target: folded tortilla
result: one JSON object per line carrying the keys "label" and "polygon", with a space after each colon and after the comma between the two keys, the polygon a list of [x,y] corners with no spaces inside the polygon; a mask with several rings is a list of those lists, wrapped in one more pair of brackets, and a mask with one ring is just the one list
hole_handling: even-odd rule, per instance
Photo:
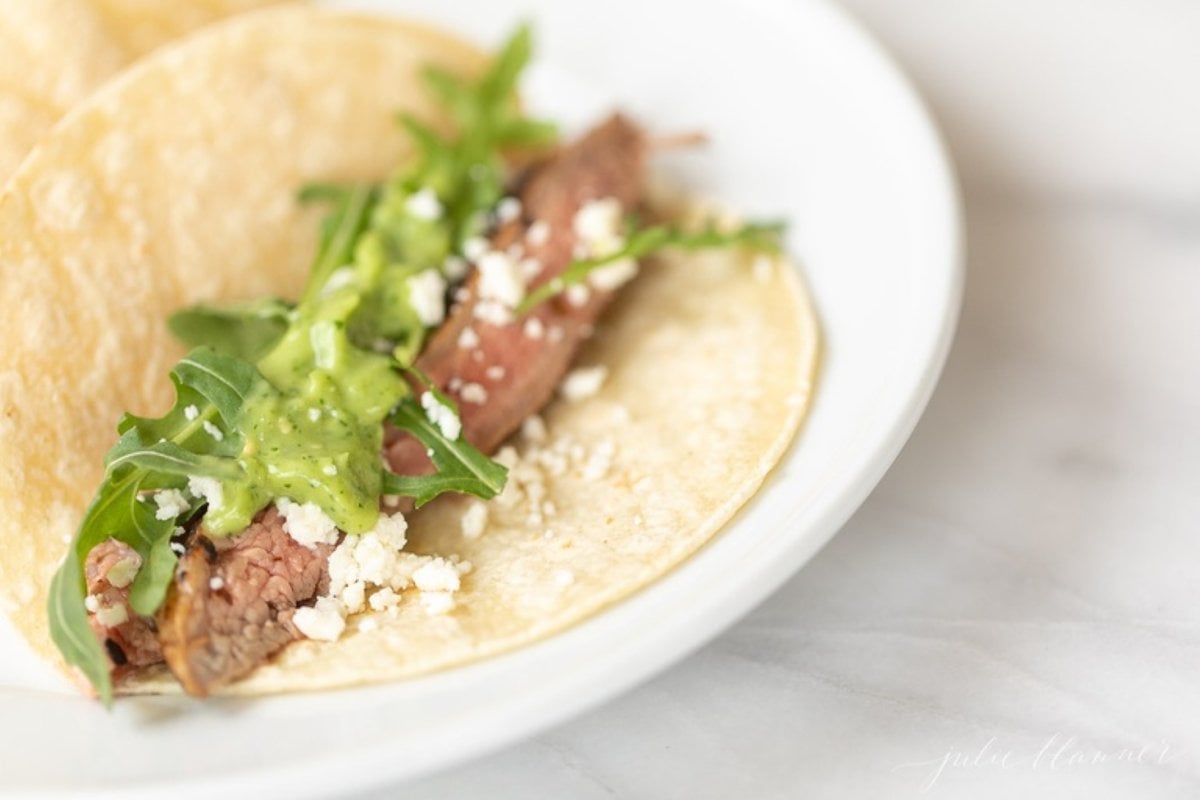
{"label": "folded tortilla", "polygon": [[5,0],[0,5],[0,187],[36,142],[67,110],[134,58],[164,43],[225,16],[266,5],[280,0],[63,0]]}
{"label": "folded tortilla", "polygon": [[[473,75],[486,61],[472,46],[421,25],[303,9],[276,9],[240,17],[150,56],[74,110],[17,173],[0,202],[0,331],[6,354],[0,372],[0,602],[38,651],[61,663],[47,633],[46,587],[99,481],[121,411],[158,415],[173,401],[167,373],[182,353],[163,325],[169,312],[194,302],[298,294],[315,249],[318,212],[296,206],[295,190],[308,181],[379,179],[389,173],[409,147],[393,121],[400,108],[442,125],[417,75],[426,64]],[[816,318],[794,268],[782,262],[752,266],[750,255],[722,251],[654,259],[603,319],[579,363],[606,366],[609,375],[596,396],[554,403],[545,411],[548,441],[513,440],[524,457],[505,494],[491,504],[483,536],[466,538],[460,520],[471,499],[444,497],[411,516],[409,538],[414,552],[459,556],[472,564],[451,614],[431,615],[413,598],[365,626],[354,616],[339,642],[300,641],[226,692],[248,694],[334,687],[403,678],[511,649],[572,625],[657,579],[705,544],[750,498],[793,440],[810,397],[818,349]],[[178,690],[165,670],[153,670],[118,687],[125,692]]]}

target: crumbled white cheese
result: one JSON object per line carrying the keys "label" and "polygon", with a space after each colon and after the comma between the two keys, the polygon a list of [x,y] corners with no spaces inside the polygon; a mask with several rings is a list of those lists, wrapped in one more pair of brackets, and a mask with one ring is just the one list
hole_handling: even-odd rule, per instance
{"label": "crumbled white cheese", "polygon": [[541,261],[535,258],[524,258],[519,261],[519,267],[526,284],[537,276],[542,271],[543,265]]}
{"label": "crumbled white cheese", "polygon": [[368,602],[369,606],[374,610],[379,611],[389,610],[397,607],[401,599],[400,595],[387,586],[374,592],[371,596]]}
{"label": "crumbled white cheese", "polygon": [[569,304],[574,307],[580,307],[586,304],[590,297],[590,292],[586,284],[573,284],[567,287],[564,294]]}
{"label": "crumbled white cheese", "polygon": [[181,556],[186,552],[186,548],[182,543],[176,542],[171,542],[169,546],[173,553],[179,556]]}
{"label": "crumbled white cheese", "polygon": [[478,383],[474,382],[464,383],[460,391],[461,398],[466,402],[481,405],[486,403],[488,398],[488,393],[485,387]]}
{"label": "crumbled white cheese", "polygon": [[218,479],[202,476],[188,476],[188,491],[195,497],[202,498],[207,502],[210,512],[221,508],[223,504],[223,489]]}
{"label": "crumbled white cheese", "polygon": [[[329,557],[329,594],[319,599],[316,608],[320,609],[323,603],[332,603],[343,620],[348,615],[370,610],[395,615],[403,598],[402,591],[415,586],[420,593],[419,601],[431,613],[445,613],[454,607],[453,593],[461,587],[461,575],[471,570],[471,565],[452,556],[448,558],[405,553],[407,524],[401,514],[381,514],[373,530],[357,536],[346,536]],[[358,630],[371,628],[360,621]]]}
{"label": "crumbled white cheese", "polygon": [[420,596],[420,602],[425,611],[431,615],[443,615],[452,611],[455,606],[455,600],[451,592],[422,592]]}
{"label": "crumbled white cheese", "polygon": [[461,331],[457,340],[457,347],[465,349],[473,349],[479,345],[480,339],[476,331],[472,327],[468,326]]}
{"label": "crumbled white cheese", "polygon": [[95,617],[98,623],[105,627],[110,628],[118,626],[128,621],[129,618],[127,608],[122,604],[116,604],[111,606],[101,607],[95,612]]}
{"label": "crumbled white cheese", "polygon": [[298,630],[309,639],[325,641],[336,641],[345,629],[344,613],[337,601],[329,597],[319,597],[313,607],[304,607],[296,609],[293,618],[293,622]]}
{"label": "crumbled white cheese", "polygon": [[449,255],[443,263],[442,270],[447,279],[451,281],[457,281],[465,277],[469,269],[469,265],[465,259],[456,255]]}
{"label": "crumbled white cheese", "polygon": [[85,598],[84,604],[87,611],[94,614],[100,609],[100,598],[94,595],[89,594]]}
{"label": "crumbled white cheese", "polygon": [[213,423],[208,420],[202,422],[202,427],[215,441],[219,442],[223,441],[224,435],[222,431]]}
{"label": "crumbled white cheese", "polygon": [[549,240],[550,232],[549,224],[542,220],[538,220],[530,225],[526,233],[526,241],[532,246],[537,247],[543,245]]}
{"label": "crumbled white cheese", "polygon": [[597,393],[607,377],[608,371],[604,365],[576,368],[567,374],[559,388],[559,393],[566,399],[570,401],[577,401],[593,396]]}
{"label": "crumbled white cheese", "polygon": [[501,365],[491,365],[485,371],[485,375],[489,380],[496,381],[503,380],[506,374],[506,369]]}
{"label": "crumbled white cheese", "polygon": [[310,407],[307,412],[307,415],[310,421],[317,422],[320,418],[322,413],[320,408],[314,407]]}
{"label": "crumbled white cheese", "polygon": [[447,285],[441,274],[436,269],[428,269],[408,278],[406,282],[408,287],[410,304],[422,324],[426,326],[435,326],[443,321],[445,314],[444,298]]}
{"label": "crumbled white cheese", "polygon": [[519,199],[512,197],[505,197],[496,205],[495,212],[496,219],[499,224],[505,224],[514,221],[520,216],[522,209],[522,205]]}
{"label": "crumbled white cheese", "polygon": [[225,587],[225,581],[219,576],[215,576],[209,579],[209,586],[212,591],[219,591]]}
{"label": "crumbled white cheese", "polygon": [[631,258],[623,258],[589,272],[588,283],[594,288],[601,291],[612,291],[619,288],[637,275],[638,269],[637,262]]}
{"label": "crumbled white cheese", "polygon": [[181,491],[174,489],[158,490],[154,495],[154,501],[157,507],[155,518],[159,520],[169,520],[178,517],[190,508],[190,504]]}
{"label": "crumbled white cheese", "polygon": [[141,565],[141,557],[135,553],[116,562],[109,570],[106,577],[110,585],[116,588],[124,588],[130,585],[137,573]]}
{"label": "crumbled white cheese", "polygon": [[435,221],[443,215],[443,208],[435,192],[430,187],[425,187],[408,197],[405,203],[405,209],[412,216],[423,221]]}
{"label": "crumbled white cheese", "polygon": [[477,500],[472,500],[463,514],[461,521],[461,528],[464,538],[473,540],[481,537],[486,529],[488,512],[486,504]]}
{"label": "crumbled white cheese", "polygon": [[485,300],[491,300],[509,308],[515,308],[524,296],[525,286],[525,279],[519,266],[508,254],[493,250],[485,253],[478,261],[479,281],[477,286],[480,297]]}
{"label": "crumbled white cheese", "polygon": [[339,597],[341,603],[348,613],[356,613],[361,611],[365,608],[366,588],[366,583],[363,581],[356,581],[345,587]]}
{"label": "crumbled white cheese", "polygon": [[402,514],[381,514],[372,530],[357,536],[347,536],[331,555],[329,560],[330,594],[340,596],[348,611],[352,613],[362,610],[362,598],[366,582],[381,586],[394,584],[396,588],[403,588],[408,581],[399,561],[401,552],[406,544],[407,525]]}
{"label": "crumbled white cheese", "polygon": [[[620,232],[622,209],[619,201],[613,196],[589,202],[580,207],[574,216],[572,223],[573,230],[580,241],[594,251],[593,245],[609,241]],[[596,255],[602,254],[592,252]]]}
{"label": "crumbled white cheese", "polygon": [[199,416],[199,410],[197,406],[193,404],[190,404],[184,408],[183,412],[186,420],[193,421]]}
{"label": "crumbled white cheese", "polygon": [[319,544],[335,544],[338,537],[336,523],[330,518],[313,502],[298,504],[287,498],[278,498],[275,504],[284,519],[283,529],[297,542],[313,550]]}
{"label": "crumbled white cheese", "polygon": [[478,262],[489,249],[489,245],[486,239],[479,237],[471,237],[464,242],[463,247],[463,254],[469,262]]}
{"label": "crumbled white cheese", "polygon": [[482,300],[473,307],[473,316],[480,321],[497,326],[505,326],[513,321],[513,315],[511,310],[503,304],[492,300]]}
{"label": "crumbled white cheese", "polygon": [[547,434],[547,430],[543,418],[535,414],[529,417],[523,422],[521,430],[522,436],[529,441],[533,443],[541,443],[545,441]]}
{"label": "crumbled white cheese", "polygon": [[446,559],[435,557],[413,572],[412,579],[415,585],[424,592],[451,592],[456,591],[461,587],[459,573],[453,564]]}
{"label": "crumbled white cheese", "polygon": [[327,464],[322,467],[322,472],[324,475],[332,477],[338,475],[338,470],[335,464]]}
{"label": "crumbled white cheese", "polygon": [[523,328],[524,335],[531,340],[538,340],[542,339],[545,333],[545,327],[542,321],[536,317],[528,317],[525,322]]}
{"label": "crumbled white cheese", "polygon": [[583,465],[583,479],[590,481],[599,480],[605,476],[610,469],[615,453],[615,444],[612,439],[605,438],[594,447],[588,455]]}
{"label": "crumbled white cheese", "polygon": [[400,550],[407,545],[406,535],[407,531],[407,523],[405,517],[401,514],[395,514],[389,515],[381,514],[372,532],[389,546],[396,550]]}
{"label": "crumbled white cheese", "polygon": [[439,401],[433,392],[427,391],[421,395],[421,404],[429,421],[438,427],[443,436],[451,440],[457,440],[461,433],[462,427],[460,419],[453,409]]}

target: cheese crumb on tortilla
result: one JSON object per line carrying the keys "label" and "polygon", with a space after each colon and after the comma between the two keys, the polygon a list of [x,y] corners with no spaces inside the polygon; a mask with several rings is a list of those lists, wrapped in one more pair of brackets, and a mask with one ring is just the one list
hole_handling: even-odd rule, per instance
{"label": "cheese crumb on tortilla", "polygon": [[601,365],[590,367],[582,367],[572,370],[564,379],[559,389],[561,396],[570,401],[578,401],[595,395],[600,389],[607,377],[608,371],[606,366]]}
{"label": "cheese crumb on tortilla", "polygon": [[477,539],[482,536],[486,528],[488,513],[486,504],[478,500],[472,500],[461,518],[461,528],[463,536],[468,539]]}
{"label": "cheese crumb on tortilla", "polygon": [[336,601],[328,597],[317,598],[315,606],[298,608],[294,613],[293,621],[297,629],[305,636],[310,639],[325,641],[336,641],[345,629],[345,619],[341,608]]}

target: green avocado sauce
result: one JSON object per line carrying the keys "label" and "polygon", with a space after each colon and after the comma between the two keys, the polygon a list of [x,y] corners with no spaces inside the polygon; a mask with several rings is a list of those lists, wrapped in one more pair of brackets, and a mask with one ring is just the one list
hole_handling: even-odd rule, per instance
{"label": "green avocado sauce", "polygon": [[[393,231],[398,220],[382,218],[377,207],[372,227],[357,240],[353,262],[334,271],[323,287],[293,309],[287,329],[271,350],[255,364],[265,379],[246,400],[236,426],[245,441],[238,459],[245,475],[222,485],[222,504],[208,509],[205,527],[216,535],[241,531],[264,505],[279,497],[317,504],[342,530],[352,534],[369,530],[376,524],[382,485],[380,457],[385,417],[410,390],[396,368],[411,363],[423,340],[426,329],[413,310],[406,279],[421,270],[388,257],[387,234]],[[404,248],[437,263],[445,258],[450,242],[443,226],[421,221],[404,227]]]}

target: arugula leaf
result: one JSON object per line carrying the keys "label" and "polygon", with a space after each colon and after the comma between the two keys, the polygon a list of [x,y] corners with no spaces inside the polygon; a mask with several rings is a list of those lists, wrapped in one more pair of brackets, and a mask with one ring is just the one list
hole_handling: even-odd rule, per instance
{"label": "arugula leaf", "polygon": [[660,250],[673,247],[688,250],[741,246],[760,251],[779,252],[784,223],[779,222],[751,223],[729,232],[719,231],[713,223],[699,231],[687,231],[664,225],[658,225],[636,229],[627,236],[623,246],[611,253],[601,257],[573,260],[559,276],[537,287],[526,296],[516,309],[517,315],[523,315],[543,302],[563,292],[569,286],[581,283],[595,270],[626,258],[640,259]]}
{"label": "arugula leaf", "polygon": [[[437,473],[425,476],[400,476],[384,470],[383,493],[413,497],[418,508],[443,492],[456,492],[473,494],[484,499],[490,499],[503,490],[507,477],[507,469],[489,458],[463,439],[451,440],[444,436],[439,428],[430,421],[415,399],[411,396],[402,400],[391,416],[392,423],[413,435],[427,447]],[[450,401],[437,392],[438,400],[458,412]]]}
{"label": "arugula leaf", "polygon": [[273,299],[224,306],[196,305],[174,313],[168,319],[168,327],[178,340],[190,347],[205,345],[219,352],[252,362],[266,354],[282,337],[288,325],[291,305],[281,300]]}
{"label": "arugula leaf", "polygon": [[[54,577],[50,586],[49,612],[51,636],[68,662],[83,671],[106,704],[111,702],[112,688],[107,655],[89,627],[84,602],[86,588],[82,565],[91,549],[111,537],[130,545],[144,562],[131,587],[130,603],[137,614],[152,615],[162,603],[178,560],[169,545],[180,521],[191,517],[204,502],[194,498],[179,517],[159,519],[156,504],[144,495],[152,490],[181,489],[192,475],[234,479],[241,472],[235,458],[242,446],[241,436],[230,426],[238,405],[262,379],[250,364],[200,347],[184,358],[170,375],[176,388],[176,403],[166,415],[155,420],[126,414],[117,427],[122,436],[106,457],[106,475],[81,524],[67,557]],[[228,426],[219,440],[210,432],[219,419]]]}
{"label": "arugula leaf", "polygon": [[[182,359],[173,370],[173,379],[189,387],[202,396],[215,408],[231,431],[239,419],[240,411],[255,388],[264,380],[254,365],[240,359],[219,354],[207,348],[197,348]],[[238,441],[234,452],[239,451],[242,442]]]}
{"label": "arugula leaf", "polygon": [[107,706],[111,705],[113,691],[108,659],[102,646],[90,628],[84,603],[85,597],[83,567],[77,548],[72,547],[63,563],[53,577],[50,585],[48,610],[52,640],[68,663],[79,668],[98,693],[100,700]]}
{"label": "arugula leaf", "polygon": [[338,268],[352,261],[355,243],[366,228],[374,205],[378,200],[378,187],[367,185],[351,186],[336,193],[331,186],[317,185],[301,191],[300,198],[303,202],[318,199],[333,199],[335,203],[333,211],[323,222],[317,257],[311,271],[302,302],[309,301],[320,294],[330,276]]}
{"label": "arugula leaf", "polygon": [[126,433],[107,456],[109,470],[115,470],[128,464],[141,469],[166,475],[189,476],[202,476],[231,480],[241,476],[242,470],[234,459],[194,453],[171,441],[165,440],[152,444],[145,444],[136,428]]}

